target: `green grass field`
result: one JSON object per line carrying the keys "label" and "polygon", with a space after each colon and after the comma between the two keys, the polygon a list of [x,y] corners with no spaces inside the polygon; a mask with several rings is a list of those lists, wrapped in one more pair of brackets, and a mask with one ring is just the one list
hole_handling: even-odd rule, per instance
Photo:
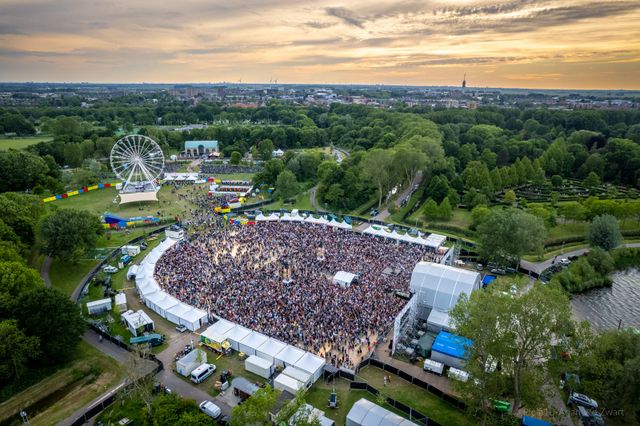
{"label": "green grass field", "polygon": [[284,209],[289,210],[297,209],[304,210],[313,210],[311,204],[310,198],[308,192],[297,195],[295,202],[291,203],[286,203],[282,201],[277,201],[273,203],[268,204],[262,207],[263,209],[274,210]]}
{"label": "green grass field", "polygon": [[436,421],[444,425],[454,425],[471,424],[475,423],[474,419],[425,390],[402,379],[396,376],[392,376],[391,382],[385,387],[383,381],[384,371],[375,367],[368,366],[359,371],[358,377],[377,389],[385,395],[411,407],[426,415]]}
{"label": "green grass field", "polygon": [[27,137],[5,138],[0,138],[0,150],[17,149],[23,149],[36,144],[43,141],[48,141],[53,140],[48,136],[35,136],[31,137]]}
{"label": "green grass field", "polygon": [[54,259],[50,267],[49,275],[52,287],[57,289],[70,296],[80,281],[98,262],[97,260],[80,260],[75,263],[67,262],[56,259]]}
{"label": "green grass field", "polygon": [[80,342],[76,354],[76,358],[50,376],[31,386],[0,405],[0,423],[9,415],[25,408],[30,415],[31,425],[47,425],[56,424],[69,416],[104,392],[120,383],[124,377],[124,370],[117,361],[103,354],[85,342]]}

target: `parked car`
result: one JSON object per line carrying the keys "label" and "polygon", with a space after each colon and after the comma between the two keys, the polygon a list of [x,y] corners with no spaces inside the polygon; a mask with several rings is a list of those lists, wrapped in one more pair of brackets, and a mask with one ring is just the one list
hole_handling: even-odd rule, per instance
{"label": "parked car", "polygon": [[571,392],[569,396],[568,403],[569,406],[577,405],[593,409],[597,409],[598,405],[596,401],[587,396],[586,395],[574,392]]}
{"label": "parked car", "polygon": [[215,404],[212,401],[206,400],[199,404],[199,406],[201,411],[207,415],[215,419],[221,416],[221,409]]}
{"label": "parked car", "polygon": [[187,327],[183,324],[180,324],[175,327],[175,328],[178,332],[182,333],[186,331],[187,331]]}
{"label": "parked car", "polygon": [[504,269],[500,268],[494,268],[490,270],[491,273],[501,275],[506,275],[506,271]]}
{"label": "parked car", "polygon": [[118,272],[118,268],[115,267],[110,265],[107,265],[102,268],[105,273],[110,273],[112,274]]}
{"label": "parked car", "polygon": [[148,247],[147,243],[143,241],[144,242],[141,242],[140,246],[141,250],[146,250],[147,246]]}
{"label": "parked car", "polygon": [[563,258],[559,260],[559,264],[567,266],[571,264],[571,260],[570,260],[567,258]]}
{"label": "parked car", "polygon": [[372,216],[373,217],[378,215],[379,213],[380,212],[376,209],[372,209],[370,212],[370,216]]}
{"label": "parked car", "polygon": [[598,412],[594,410],[590,410],[582,406],[577,406],[577,412],[579,417],[581,421],[584,426],[604,426],[605,424],[602,415]]}

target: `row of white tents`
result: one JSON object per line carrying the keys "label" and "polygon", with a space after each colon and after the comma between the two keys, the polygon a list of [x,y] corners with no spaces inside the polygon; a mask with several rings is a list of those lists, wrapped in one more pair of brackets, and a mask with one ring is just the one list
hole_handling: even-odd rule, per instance
{"label": "row of white tents", "polygon": [[136,287],[139,294],[146,306],[164,318],[178,325],[183,324],[190,330],[195,331],[202,327],[207,321],[208,316],[206,312],[179,301],[179,300],[163,291],[155,279],[154,274],[156,263],[164,253],[178,241],[170,238],[166,238],[144,258],[136,273]]}
{"label": "row of white tents", "polygon": [[334,219],[328,220],[324,216],[316,217],[312,215],[304,216],[299,214],[297,210],[295,210],[290,213],[288,211],[281,215],[277,213],[272,213],[266,216],[262,213],[256,216],[256,221],[260,222],[271,221],[279,221],[302,222],[332,226],[338,228],[351,230],[353,226],[343,221],[338,221]]}
{"label": "row of white tents", "polygon": [[371,225],[362,232],[369,235],[370,235],[393,239],[409,243],[413,243],[423,245],[435,249],[437,249],[443,245],[446,240],[446,236],[437,234],[430,234],[425,238],[421,236],[412,236],[407,233],[402,235],[395,230],[392,231],[385,226]]}
{"label": "row of white tents", "polygon": [[194,182],[201,181],[198,173],[164,173],[163,181],[185,181]]}
{"label": "row of white tents", "polygon": [[201,341],[206,345],[211,346],[217,344],[222,345],[227,341],[231,348],[239,352],[243,352],[250,356],[256,356],[267,361],[273,366],[280,366],[285,368],[292,367],[305,373],[309,376],[307,382],[300,386],[306,386],[313,383],[321,377],[326,363],[324,359],[296,347],[247,328],[224,319],[220,320],[209,327],[201,334]]}

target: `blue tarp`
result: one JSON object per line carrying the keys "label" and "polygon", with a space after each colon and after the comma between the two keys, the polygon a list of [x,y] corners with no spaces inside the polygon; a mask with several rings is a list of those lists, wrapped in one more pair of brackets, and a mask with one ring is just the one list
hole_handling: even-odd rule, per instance
{"label": "blue tarp", "polygon": [[487,275],[483,278],[482,283],[485,286],[491,284],[496,278],[496,276],[492,275]]}
{"label": "blue tarp", "polygon": [[522,425],[525,426],[551,426],[551,423],[550,423],[546,421],[528,416],[523,416],[522,419]]}
{"label": "blue tarp", "polygon": [[465,357],[466,348],[470,347],[473,343],[472,340],[459,336],[443,331],[441,331],[436,338],[431,349],[438,352],[460,359],[464,359]]}

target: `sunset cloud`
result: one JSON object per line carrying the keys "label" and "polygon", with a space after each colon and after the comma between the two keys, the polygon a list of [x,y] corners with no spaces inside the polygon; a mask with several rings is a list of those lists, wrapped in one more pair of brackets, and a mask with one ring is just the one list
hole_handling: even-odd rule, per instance
{"label": "sunset cloud", "polygon": [[465,72],[471,86],[640,89],[640,2],[636,0],[595,1],[591,0],[505,0],[493,3],[485,0],[377,2],[373,1],[265,0],[229,1],[213,0],[184,0],[170,3],[147,0],[0,0],[0,81],[189,82],[248,81],[264,82],[274,78],[287,83],[370,83],[433,85],[458,85]]}

